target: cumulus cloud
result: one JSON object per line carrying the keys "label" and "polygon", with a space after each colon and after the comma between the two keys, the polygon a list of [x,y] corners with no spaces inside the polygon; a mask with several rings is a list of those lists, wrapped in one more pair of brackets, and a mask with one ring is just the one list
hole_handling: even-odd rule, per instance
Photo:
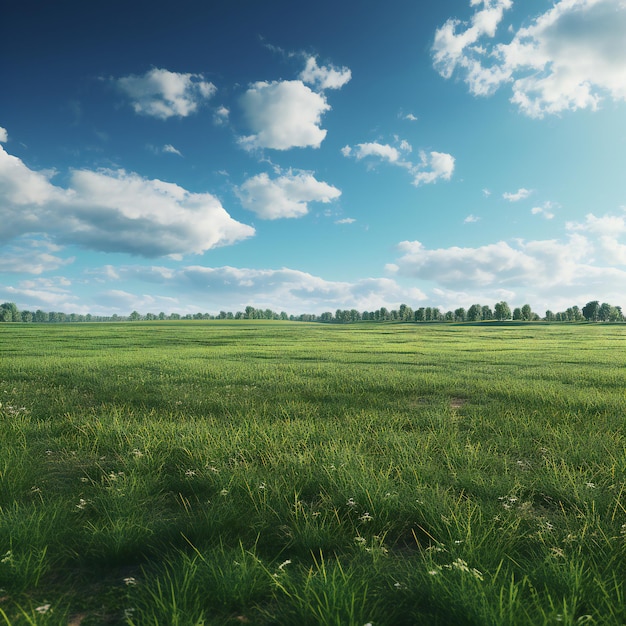
{"label": "cumulus cloud", "polygon": [[307,57],[305,68],[298,77],[304,82],[312,85],[316,88],[321,90],[328,89],[339,89],[349,82],[352,76],[349,68],[345,67],[337,68],[333,65],[327,66],[318,66],[317,59],[313,56]]}
{"label": "cumulus cloud", "polygon": [[0,128],[0,143],[6,143],[8,140],[8,134],[5,128],[1,127]]}
{"label": "cumulus cloud", "polygon": [[517,202],[521,200],[526,199],[533,191],[524,188],[520,188],[517,192],[505,192],[502,197],[506,200],[510,202]]}
{"label": "cumulus cloud", "polygon": [[476,9],[469,25],[452,18],[436,31],[432,52],[435,67],[444,78],[450,78],[458,69],[473,94],[490,95],[505,83],[512,86],[511,100],[526,115],[538,118],[568,110],[596,109],[605,96],[621,102],[626,99],[626,4],[621,0],[559,0],[549,9],[532,20],[528,25],[515,30],[509,43],[495,42],[495,36],[505,10],[512,6],[511,0],[471,0],[471,6],[484,5]]}
{"label": "cumulus cloud", "polygon": [[231,218],[217,198],[208,193],[192,193],[177,185],[119,170],[75,170],[70,173],[68,188],[62,188],[53,184],[48,173],[31,170],[18,158],[9,154],[0,146],[0,218],[3,224],[0,241],[6,242],[28,233],[46,234],[53,243],[78,245],[95,250],[153,256],[176,254],[198,254],[214,247],[231,244],[254,234],[254,229]]}
{"label": "cumulus cloud", "polygon": [[339,219],[334,222],[337,224],[352,224],[356,222],[356,219],[352,218],[342,218],[344,219]]}
{"label": "cumulus cloud", "polygon": [[433,183],[440,179],[445,180],[450,180],[454,170],[455,164],[455,160],[453,156],[447,153],[433,152],[427,153],[422,151],[420,154],[421,163],[415,166],[411,170],[414,175],[413,184],[416,186]]}
{"label": "cumulus cloud", "polygon": [[[500,241],[476,247],[454,247],[429,249],[421,241],[405,241],[398,244],[399,258],[392,264],[398,276],[420,281],[426,281],[436,289],[454,293],[476,294],[465,299],[463,306],[479,297],[488,303],[504,299],[511,301],[519,300],[554,310],[597,299],[623,305],[626,291],[626,215],[607,215],[600,217],[590,213],[583,221],[567,223],[565,235],[557,239]],[[508,297],[500,296],[506,292]]]}
{"label": "cumulus cloud", "polygon": [[214,84],[205,80],[202,74],[182,73],[173,72],[163,69],[155,68],[142,75],[130,75],[115,80],[116,86],[130,98],[134,111],[139,114],[158,118],[164,120],[173,116],[186,117],[196,112],[201,104],[212,97],[217,90]]}
{"label": "cumulus cloud", "polygon": [[472,214],[470,214],[464,219],[464,223],[475,223],[479,221],[480,221],[481,218]]}
{"label": "cumulus cloud", "polygon": [[298,80],[291,81],[257,82],[252,85],[242,97],[241,102],[246,120],[253,133],[240,139],[240,143],[247,149],[262,148],[270,148],[278,150],[285,150],[295,147],[311,147],[318,148],[328,132],[320,127],[321,116],[331,108],[324,95],[315,92]]}
{"label": "cumulus cloud", "polygon": [[413,177],[413,184],[417,185],[433,183],[440,179],[449,180],[454,172],[455,160],[452,155],[445,153],[432,151],[428,153],[422,150],[419,153],[419,162],[413,163],[405,157],[412,152],[412,146],[405,140],[395,137],[396,146],[375,142],[361,143],[353,146],[347,145],[340,150],[344,156],[358,160],[367,159],[373,159],[386,162],[406,169]]}
{"label": "cumulus cloud", "polygon": [[245,208],[254,212],[263,219],[294,218],[308,214],[308,202],[315,202],[328,203],[342,195],[339,189],[322,181],[318,181],[311,173],[289,171],[272,180],[266,173],[259,174],[245,181],[237,190],[237,194]]}
{"label": "cumulus cloud", "polygon": [[357,144],[353,147],[348,145],[342,148],[342,154],[347,157],[352,156],[358,160],[368,157],[376,157],[382,160],[392,163],[399,163],[401,156],[400,150],[388,144],[383,144],[375,142]]}
{"label": "cumulus cloud", "polygon": [[224,106],[220,106],[215,110],[214,115],[214,123],[219,126],[227,123],[229,119],[230,114],[230,110]]}

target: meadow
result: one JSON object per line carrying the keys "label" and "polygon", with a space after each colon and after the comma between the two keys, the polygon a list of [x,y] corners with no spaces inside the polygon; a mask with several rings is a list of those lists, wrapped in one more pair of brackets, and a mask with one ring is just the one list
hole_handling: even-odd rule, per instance
{"label": "meadow", "polygon": [[602,324],[374,324],[334,325],[257,321],[177,322],[106,324],[0,324],[0,624],[174,626],[227,625],[330,626],[626,624],[626,326]]}

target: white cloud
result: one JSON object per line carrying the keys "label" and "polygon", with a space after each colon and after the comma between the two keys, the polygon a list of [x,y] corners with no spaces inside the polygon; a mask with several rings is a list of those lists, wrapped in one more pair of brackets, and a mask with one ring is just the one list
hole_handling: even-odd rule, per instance
{"label": "white cloud", "polygon": [[230,114],[230,110],[224,106],[220,106],[215,110],[214,115],[214,121],[217,126],[222,125],[227,123],[229,119]]}
{"label": "white cloud", "polygon": [[502,197],[506,200],[510,202],[517,202],[521,200],[525,199],[531,195],[532,191],[524,188],[520,188],[517,192],[505,192]]}
{"label": "white cloud", "polygon": [[6,143],[8,140],[8,134],[6,129],[2,127],[0,127],[0,143]]}
{"label": "white cloud", "polygon": [[552,211],[556,204],[550,201],[546,201],[542,206],[536,206],[531,209],[531,213],[534,215],[540,215],[548,220],[554,219],[555,215]]}
{"label": "white cloud", "polygon": [[342,149],[342,154],[347,157],[352,156],[358,160],[368,157],[376,157],[391,163],[397,163],[401,157],[400,151],[394,147],[388,144],[381,144],[376,142],[356,144],[354,147],[346,146]]}
{"label": "white cloud", "polygon": [[246,180],[236,192],[245,208],[254,212],[263,219],[271,219],[300,217],[308,213],[308,202],[315,202],[328,203],[342,195],[340,190],[327,183],[317,180],[312,174],[304,172],[296,173],[290,171],[272,180],[265,172]]}
{"label": "white cloud", "polygon": [[165,153],[169,153],[174,154],[182,157],[182,153],[180,151],[170,144],[167,144],[163,146],[162,151]]}
{"label": "white cloud", "polygon": [[436,289],[473,295],[466,298],[463,307],[474,301],[495,302],[502,298],[501,293],[508,292],[508,302],[518,304],[529,302],[535,307],[557,310],[596,299],[623,305],[626,291],[626,246],[622,238],[626,236],[626,215],[606,215],[601,218],[589,213],[583,222],[572,222],[567,225],[565,237],[548,240],[518,240],[507,242],[501,241],[476,247],[456,247],[429,249],[419,241],[406,241],[398,244],[400,255],[393,265],[397,267],[397,275],[433,284],[433,294]]}
{"label": "white cloud", "polygon": [[418,117],[411,113],[409,113],[403,116],[404,121],[405,120],[414,122],[418,121]]}
{"label": "white cloud", "polygon": [[[366,278],[354,281],[330,281],[308,273],[288,268],[276,269],[254,269],[250,268],[189,266],[169,272],[157,267],[128,266],[116,268],[121,280],[134,281],[141,280],[152,284],[153,298],[170,296],[170,288],[176,295],[178,304],[161,307],[166,311],[199,310],[216,313],[223,309],[233,311],[242,310],[249,304],[258,308],[270,308],[276,311],[284,310],[290,313],[321,313],[326,310],[334,312],[338,308],[355,308],[360,311],[377,309],[383,306],[394,308],[403,302],[419,302],[425,298],[423,292],[416,288],[405,288],[390,278]],[[124,288],[124,295],[119,296],[126,310],[138,309],[144,312],[148,307],[135,306],[135,302],[146,296],[131,297],[130,291]],[[107,300],[103,293],[102,299],[103,303]]]}
{"label": "white cloud", "polygon": [[43,239],[34,239],[27,237],[21,237],[13,243],[3,245],[3,251],[0,257],[0,273],[25,273],[37,275],[54,270],[66,265],[71,264],[75,261],[75,257],[64,258],[54,254],[63,248]]}
{"label": "white cloud", "polygon": [[486,197],[490,197],[492,194],[491,190],[484,188],[482,191],[484,196]]}
{"label": "white cloud", "polygon": [[345,218],[334,221],[337,224],[352,224],[356,222],[356,219],[352,218]]}
{"label": "white cloud", "polygon": [[[623,0],[559,0],[549,9],[531,21],[529,25],[515,30],[509,43],[493,43],[483,38],[494,38],[504,10],[513,5],[509,0],[485,0],[485,9],[475,12],[470,26],[458,32],[459,20],[449,20],[436,32],[433,53],[434,65],[443,77],[450,78],[457,68],[462,72],[471,92],[477,95],[490,95],[505,83],[512,84],[512,100],[526,116],[536,117],[584,108],[596,109],[605,96],[620,102],[626,100],[626,5]],[[482,46],[473,45],[482,39]],[[480,3],[472,0],[472,6]]]}
{"label": "white cloud", "polygon": [[316,58],[312,56],[307,58],[305,69],[301,73],[299,77],[303,82],[308,83],[321,90],[328,89],[339,89],[351,80],[351,71],[348,67],[337,68],[333,66],[318,66]]}
{"label": "white cloud", "polygon": [[431,152],[427,155],[423,150],[420,154],[421,163],[412,168],[412,172],[414,176],[413,184],[416,186],[433,183],[440,179],[445,180],[450,180],[454,170],[455,164],[455,160],[453,156],[447,153]]}
{"label": "white cloud", "polygon": [[320,127],[321,116],[331,108],[324,95],[315,92],[298,80],[291,81],[257,82],[252,85],[241,98],[241,102],[246,120],[254,134],[240,138],[240,142],[246,149],[265,148],[285,150],[295,147],[319,147],[328,132]]}
{"label": "white cloud", "polygon": [[434,151],[427,153],[421,149],[419,153],[419,163],[415,164],[405,158],[406,155],[412,152],[412,146],[405,140],[395,137],[397,147],[387,144],[382,144],[378,142],[361,143],[354,146],[346,145],[340,150],[345,157],[353,157],[357,160],[368,158],[375,158],[406,169],[413,177],[413,185],[417,185],[433,183],[440,179],[449,180],[454,172],[455,160],[452,155]]}
{"label": "white cloud", "polygon": [[192,193],[175,184],[142,177],[122,170],[75,170],[70,173],[70,183],[67,189],[51,184],[49,174],[31,170],[19,159],[7,153],[0,146],[0,218],[3,224],[0,240],[6,242],[28,233],[45,233],[53,243],[72,244],[91,249],[109,252],[123,252],[147,256],[157,256],[173,254],[198,254],[216,246],[227,245],[254,235],[254,228],[233,220],[216,197],[208,193]]}
{"label": "white cloud", "polygon": [[480,221],[481,218],[476,216],[472,214],[470,214],[464,219],[464,223],[475,223],[479,221]]}
{"label": "white cloud", "polygon": [[115,80],[116,84],[131,100],[132,106],[136,113],[162,119],[166,119],[173,116],[186,117],[195,112],[204,101],[210,99],[218,89],[211,82],[205,81],[203,75],[199,74],[173,72],[163,69],[155,68],[140,76],[132,75],[120,78]]}

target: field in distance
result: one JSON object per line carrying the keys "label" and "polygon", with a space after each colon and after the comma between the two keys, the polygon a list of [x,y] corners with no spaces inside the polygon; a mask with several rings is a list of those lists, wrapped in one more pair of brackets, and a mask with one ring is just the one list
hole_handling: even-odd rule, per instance
{"label": "field in distance", "polygon": [[327,626],[622,624],[626,622],[626,325],[567,325],[321,324],[251,321],[178,322],[60,325],[5,324],[0,327],[0,624],[201,626],[237,624]]}

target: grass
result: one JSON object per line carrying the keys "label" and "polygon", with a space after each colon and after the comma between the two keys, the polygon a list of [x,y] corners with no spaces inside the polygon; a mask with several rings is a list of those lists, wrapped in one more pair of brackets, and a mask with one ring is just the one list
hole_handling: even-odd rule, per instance
{"label": "grass", "polygon": [[0,326],[0,624],[208,625],[214,624],[399,626],[417,624],[501,625],[622,624],[626,621],[626,437],[624,433],[626,328],[619,325],[425,325],[363,324],[348,326],[239,321],[217,322]]}

